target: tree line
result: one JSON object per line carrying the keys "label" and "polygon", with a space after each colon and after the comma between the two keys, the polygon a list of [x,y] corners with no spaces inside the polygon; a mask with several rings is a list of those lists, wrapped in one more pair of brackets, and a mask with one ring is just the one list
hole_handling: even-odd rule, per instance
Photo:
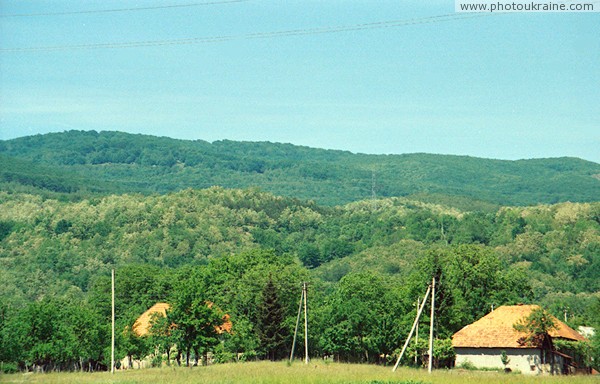
{"label": "tree line", "polygon": [[[310,356],[384,364],[390,361],[404,341],[415,315],[417,297],[422,296],[432,276],[437,277],[435,364],[446,365],[453,361],[449,337],[465,325],[488,313],[493,304],[539,303],[561,319],[566,310],[569,324],[597,326],[600,312],[600,203],[567,203],[526,207],[503,207],[494,212],[465,212],[452,208],[399,198],[364,201],[338,207],[325,207],[309,202],[276,196],[256,190],[211,189],[152,196],[130,195],[95,197],[76,202],[63,202],[32,195],[0,193],[0,339],[0,360],[7,369],[107,370],[110,340],[110,269],[116,269],[117,356],[137,359],[176,344],[181,355],[169,357],[169,362],[188,364],[203,361],[209,351],[217,362],[251,359],[282,359],[289,355],[302,283],[308,281]],[[157,302],[168,302],[172,307],[162,325],[158,318],[155,335],[140,338],[131,331],[136,318]],[[411,345],[409,364],[421,364],[426,350],[423,345]],[[226,313],[232,323],[232,333],[215,331]],[[597,352],[597,339],[589,347]],[[427,332],[427,316],[421,329]]]}

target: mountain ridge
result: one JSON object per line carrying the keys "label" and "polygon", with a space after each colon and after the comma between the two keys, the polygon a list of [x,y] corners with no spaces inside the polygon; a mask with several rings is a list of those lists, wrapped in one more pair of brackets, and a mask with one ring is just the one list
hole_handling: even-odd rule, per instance
{"label": "mountain ridge", "polygon": [[479,158],[471,156],[416,153],[394,155],[386,154],[377,155],[338,150],[322,149],[283,143],[219,140],[211,143],[203,140],[185,140],[113,131],[67,131],[0,141],[0,155],[51,168],[66,175],[66,180],[72,177],[103,185],[98,193],[165,193],[190,188],[201,189],[216,185],[231,188],[257,187],[276,194],[316,201],[320,204],[337,205],[373,197],[409,196],[416,195],[461,197],[498,205],[530,205],[568,201],[596,201],[600,195],[600,181],[593,176],[600,174],[600,164],[573,157],[509,160]]}

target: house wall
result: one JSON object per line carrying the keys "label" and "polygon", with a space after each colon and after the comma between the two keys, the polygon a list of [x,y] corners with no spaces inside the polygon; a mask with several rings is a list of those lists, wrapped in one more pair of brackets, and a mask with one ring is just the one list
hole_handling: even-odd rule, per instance
{"label": "house wall", "polygon": [[512,348],[501,349],[497,348],[463,348],[455,347],[456,359],[456,367],[465,362],[469,362],[478,368],[496,368],[503,369],[504,367],[501,361],[501,352],[505,351],[510,360],[506,367],[513,371],[519,371],[524,374],[539,374],[544,372],[550,368],[541,363],[540,349],[518,348],[520,349]]}

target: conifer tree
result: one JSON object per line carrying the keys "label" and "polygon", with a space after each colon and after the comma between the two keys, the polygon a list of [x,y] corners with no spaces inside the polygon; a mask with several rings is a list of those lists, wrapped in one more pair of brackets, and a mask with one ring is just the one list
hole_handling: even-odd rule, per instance
{"label": "conifer tree", "polygon": [[258,308],[258,320],[257,325],[261,348],[268,359],[274,361],[281,358],[285,355],[284,344],[287,334],[286,330],[283,323],[285,315],[285,312],[278,295],[277,289],[270,275],[269,279],[263,290],[262,301]]}

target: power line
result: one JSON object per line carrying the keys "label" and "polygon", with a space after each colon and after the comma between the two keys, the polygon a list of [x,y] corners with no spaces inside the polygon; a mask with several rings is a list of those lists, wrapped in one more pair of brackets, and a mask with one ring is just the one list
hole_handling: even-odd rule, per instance
{"label": "power line", "polygon": [[[252,0],[213,0],[215,1],[199,2],[167,5],[143,7],[117,8],[111,9],[87,10],[59,12],[35,13],[11,14],[0,14],[0,18],[34,17],[55,16],[102,13],[129,12],[176,8],[181,8],[201,6],[226,4],[247,2]],[[565,0],[563,1],[558,1],[558,3],[570,3],[577,0]],[[590,4],[594,4],[599,3],[599,1],[591,1]]]}
{"label": "power line", "polygon": [[282,37],[337,33],[354,31],[401,27],[413,25],[435,23],[481,17],[492,15],[487,13],[454,13],[442,15],[418,18],[397,20],[383,21],[342,26],[334,26],[266,32],[253,33],[241,35],[227,35],[207,37],[196,37],[177,39],[154,40],[126,42],[117,42],[86,44],[31,47],[1,48],[0,51],[5,53],[16,52],[56,51],[67,50],[96,49],[110,49],[144,47],[175,45],[198,44],[215,43],[236,40],[265,39]]}
{"label": "power line", "polygon": [[251,0],[215,0],[215,1],[178,4],[157,6],[125,8],[106,9],[94,10],[86,10],[62,12],[36,13],[12,14],[4,15],[0,14],[0,18],[19,17],[57,16],[83,14],[106,13],[141,11],[175,8],[180,8],[202,6],[246,2]]}

